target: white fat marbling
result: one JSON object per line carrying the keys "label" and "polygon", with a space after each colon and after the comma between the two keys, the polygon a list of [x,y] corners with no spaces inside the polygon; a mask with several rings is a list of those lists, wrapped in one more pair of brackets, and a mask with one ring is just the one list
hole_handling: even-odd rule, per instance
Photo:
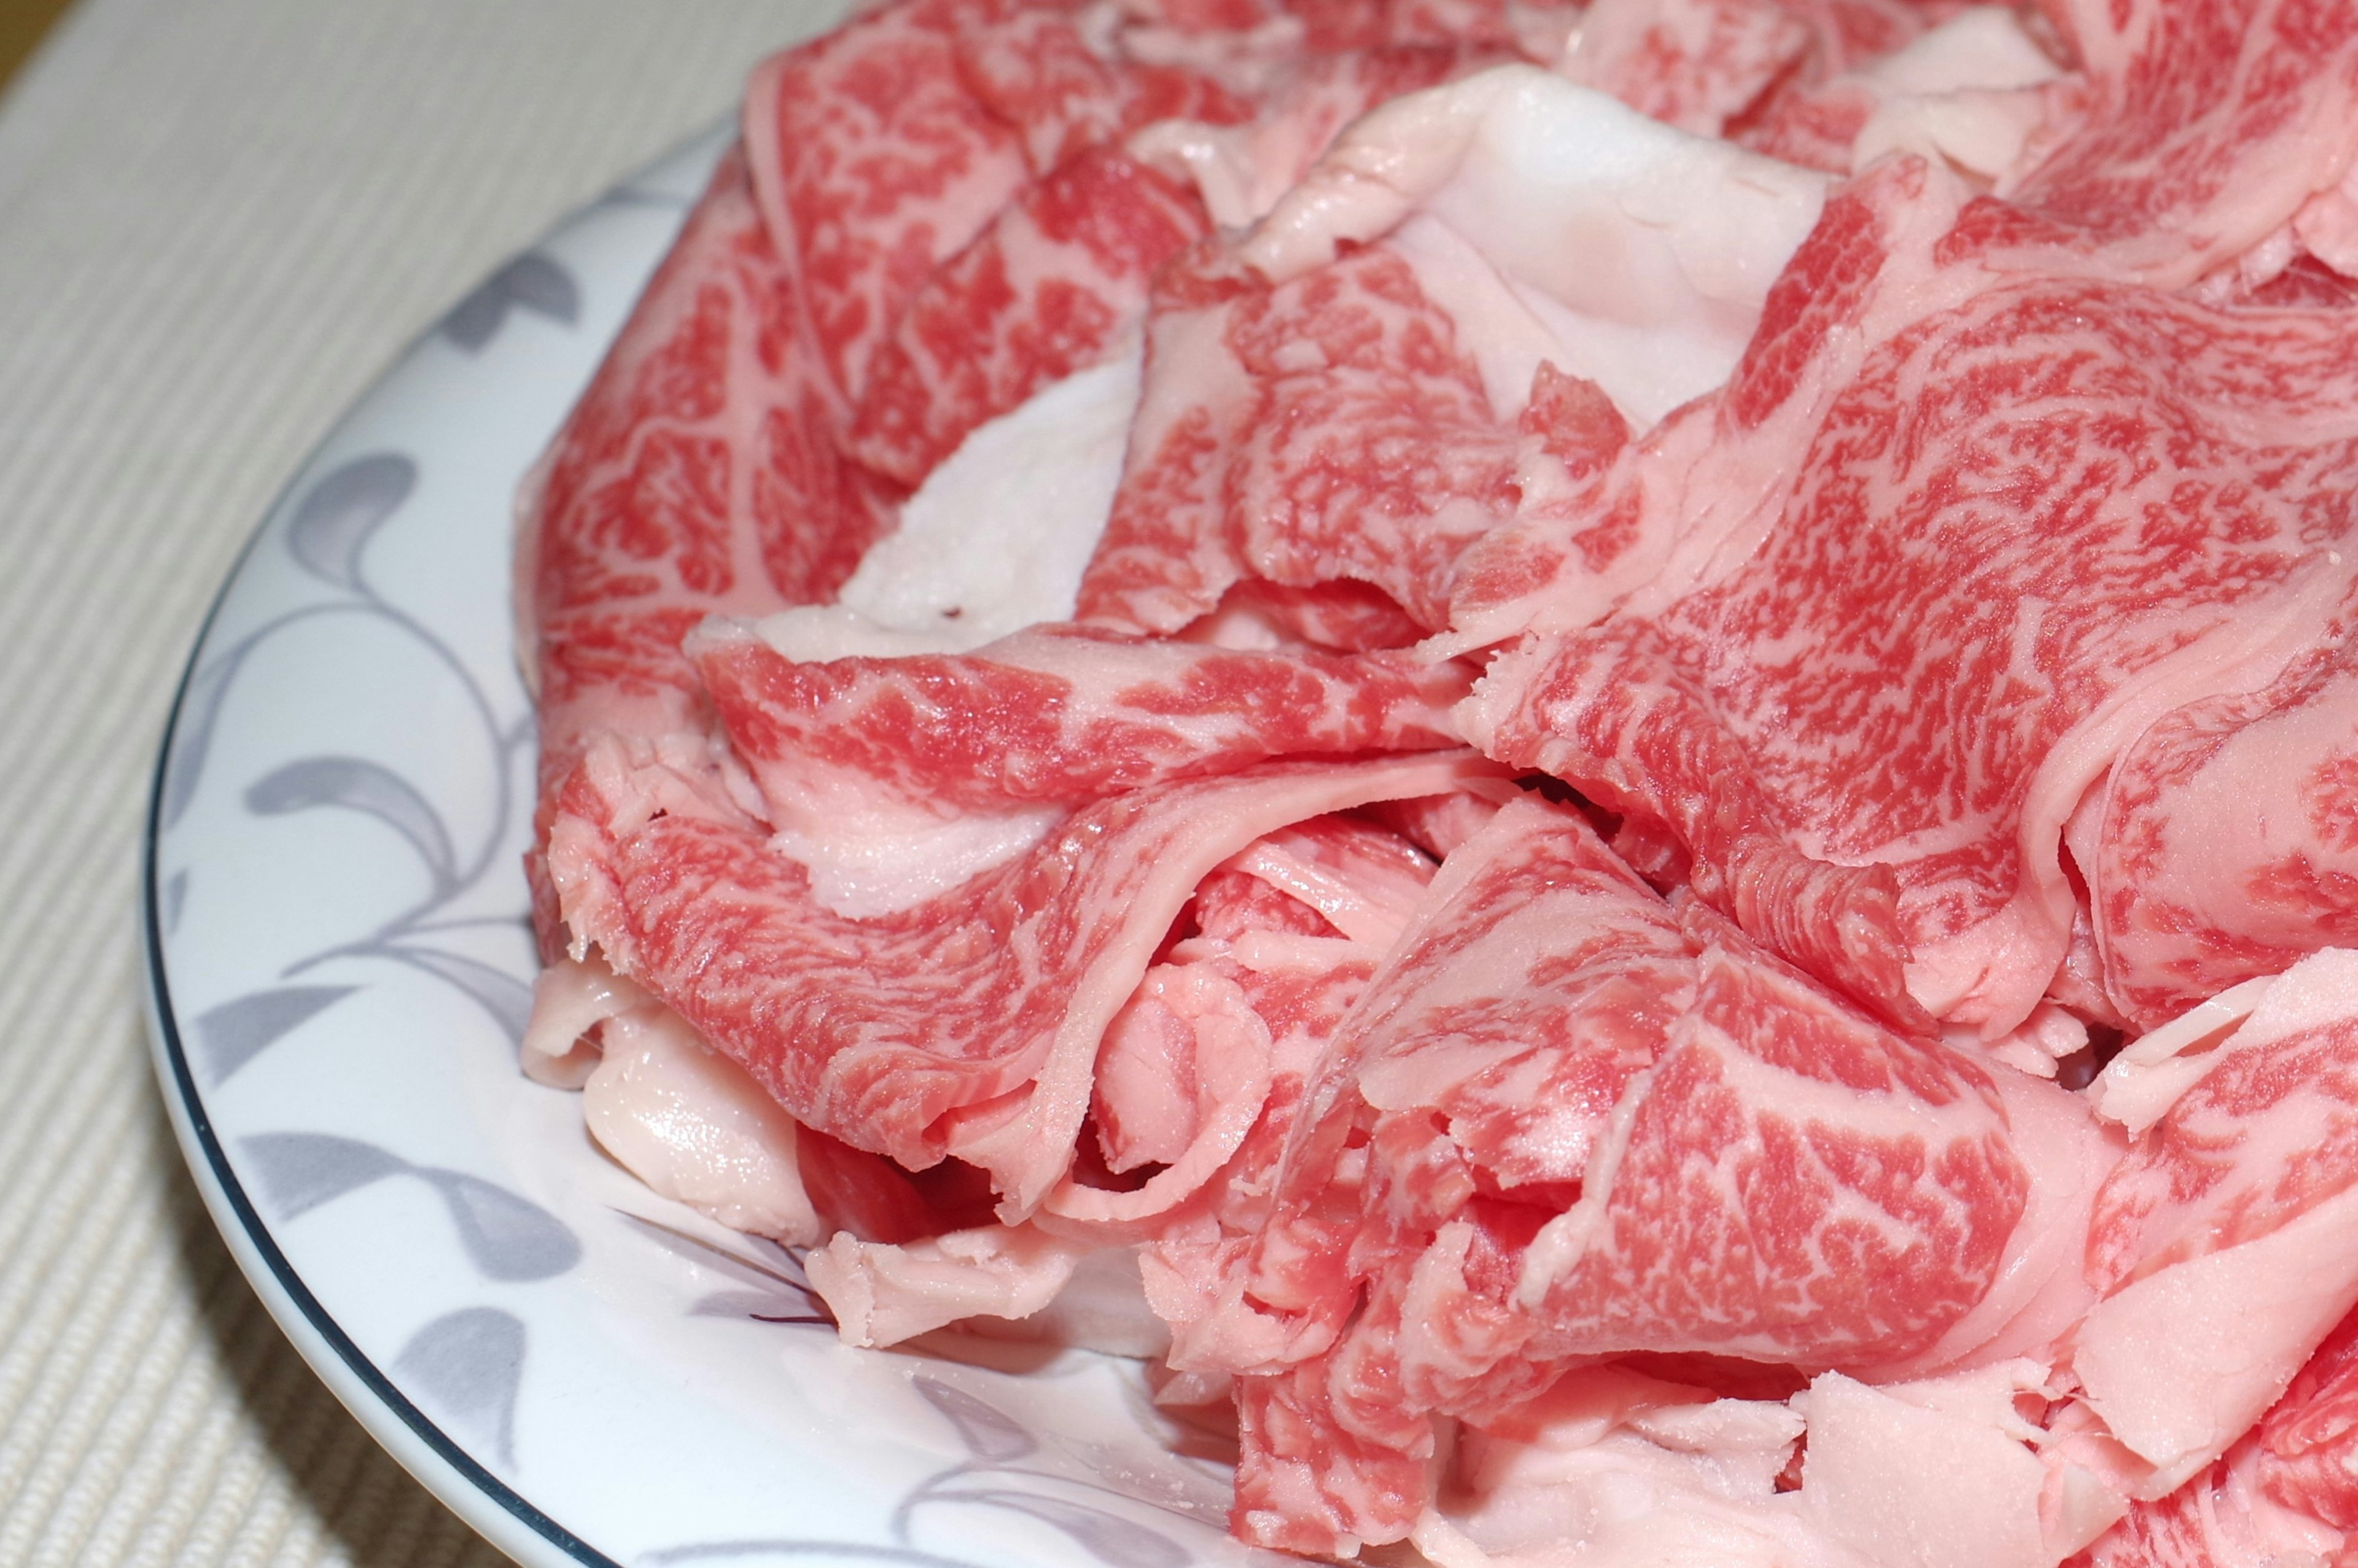
{"label": "white fat marbling", "polygon": [[1130,419],[1140,395],[1143,339],[1134,335],[1112,359],[1049,385],[1016,409],[978,427],[904,504],[897,529],[871,547],[834,605],[789,609],[754,623],[764,641],[796,661],[967,651],[1035,623],[1071,619],[1082,574],[1098,542],[1120,480]]}
{"label": "white fat marbling", "polygon": [[585,1121],[598,1143],[657,1194],[687,1204],[731,1228],[805,1244],[818,1240],[822,1228],[800,1180],[795,1121],[742,1068],[708,1045],[693,1027],[662,1005],[651,1003],[606,1018],[600,1034],[602,1058],[583,1087]]}
{"label": "white fat marbling", "polygon": [[[1392,237],[1429,295],[1458,323],[1460,345],[1481,362],[1495,406],[1511,418],[1529,390],[1528,364],[1541,357],[1597,383],[1638,428],[1726,380],[1750,338],[1771,284],[1818,219],[1829,177],[1677,130],[1543,70],[1507,65],[1390,102],[1356,124],[1245,243],[1245,258],[1271,278],[1289,278],[1332,257],[1338,243]],[[1423,213],[1447,233],[1412,222]]]}

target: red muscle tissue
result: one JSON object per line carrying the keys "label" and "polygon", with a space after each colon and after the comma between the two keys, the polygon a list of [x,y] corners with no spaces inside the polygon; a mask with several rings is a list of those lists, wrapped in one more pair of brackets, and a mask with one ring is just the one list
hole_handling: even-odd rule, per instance
{"label": "red muscle tissue", "polygon": [[[1312,1556],[1407,1541],[1443,1568],[1694,1563],[1953,1568],[2358,1563],[2358,8],[2327,0],[890,0],[754,72],[740,138],[525,494],[518,593],[542,715],[535,910],[546,962],[527,1064],[592,1088],[594,1129],[630,1121],[621,1041],[709,1054],[773,1120],[763,1194],[726,1194],[610,1141],[654,1186],[797,1244],[848,1340],[882,1346],[979,1315],[1049,1323],[1076,1273],[1134,1281],[1109,1346],[1152,1357],[1160,1399],[1235,1411],[1238,1537]],[[1044,568],[1024,488],[1060,461],[1098,485]]]}

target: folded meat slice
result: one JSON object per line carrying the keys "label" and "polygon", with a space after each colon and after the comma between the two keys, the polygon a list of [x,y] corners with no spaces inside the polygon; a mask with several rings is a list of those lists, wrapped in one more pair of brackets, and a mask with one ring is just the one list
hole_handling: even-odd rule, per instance
{"label": "folded meat slice", "polygon": [[1215,253],[1200,253],[1164,276],[1149,329],[1146,380],[1124,476],[1099,550],[1081,585],[1080,619],[1111,627],[1172,633],[1211,612],[1231,587],[1249,579],[1303,588],[1342,578],[1380,589],[1429,631],[1442,625],[1451,569],[1465,546],[1492,525],[1509,499],[1514,433],[1494,418],[1476,368],[1460,350],[1452,320],[1425,297],[1408,264],[1388,251],[1369,249],[1275,287]]}
{"label": "folded meat slice", "polygon": [[2339,184],[2358,147],[2358,12],[2304,0],[2067,0],[2049,7],[2082,68],[2049,89],[2050,114],[2017,168],[2001,178],[1996,197],[1975,202],[1958,229],[1955,250],[1985,252],[1997,265],[2085,269],[2090,274],[2170,289],[2227,268],[2291,221],[2310,198]]}
{"label": "folded meat slice", "polygon": [[874,1234],[839,1235],[812,1260],[812,1278],[854,1344],[885,1344],[963,1317],[1029,1317],[1066,1289],[1076,1269],[1105,1271],[1107,1257],[1122,1257],[1140,1317],[1160,1314],[1157,1352],[1202,1333],[1218,1303],[1206,1292],[1265,1217],[1268,1188],[1306,1076],[1433,871],[1433,861],[1396,834],[1357,815],[1321,816],[1267,835],[1199,882],[1178,927],[1193,931],[1163,953],[1109,1026],[1098,1057],[1076,1164],[1027,1222],[971,1227],[914,1240]]}
{"label": "folded meat slice", "polygon": [[[562,784],[600,735],[632,735],[665,749],[701,788],[723,794],[706,762],[708,719],[680,641],[708,613],[757,614],[827,595],[890,519],[879,495],[837,459],[828,442],[843,413],[815,352],[780,320],[779,261],[755,204],[742,156],[726,157],[675,247],[520,499],[516,578],[523,660],[535,685],[540,723],[538,838],[545,846]],[[539,853],[527,858],[545,958],[563,947],[553,895]]]}
{"label": "folded meat slice", "polygon": [[[1875,346],[1946,300],[1969,294],[1984,281],[1974,268],[1936,266],[1931,252],[1950,228],[1965,190],[1954,177],[1921,159],[1894,158],[1817,200],[1818,187],[1779,187],[1776,224],[1760,224],[1704,276],[1731,296],[1709,317],[1708,360],[1688,351],[1690,401],[1612,454],[1612,464],[1590,482],[1570,488],[1526,485],[1518,516],[1467,553],[1452,595],[1450,647],[1466,648],[1589,625],[1617,611],[1650,614],[1744,561],[1777,523],[1832,403]],[[1721,171],[1729,185],[1750,183],[1751,164]],[[1563,368],[1595,374],[1574,357]]]}
{"label": "folded meat slice", "polygon": [[2096,843],[2081,860],[2102,953],[2105,989],[2129,1021],[2148,1028],[2247,979],[2276,973],[2319,948],[2358,942],[2358,708],[2349,614],[2342,611],[2324,622],[2282,613],[2275,630],[2299,637],[2304,650],[2264,689],[2191,701],[2151,726],[2115,762],[2102,800]]}
{"label": "folded meat slice", "polygon": [[[1790,373],[1819,385],[1798,469],[1750,541],[1734,533],[1699,575],[1658,579],[1619,609],[1647,630],[1595,627],[1527,647],[1480,688],[1467,733],[1501,756],[1546,746],[1552,769],[1578,788],[1595,780],[1625,808],[1677,827],[1705,872],[1697,887],[1761,940],[1894,1015],[1881,867],[1893,878],[1908,991],[1927,1012],[1997,1035],[2037,1006],[2070,950],[2077,904],[2061,846],[2066,822],[2142,730],[2192,698],[2263,687],[2309,646],[2290,627],[2320,636],[2357,564],[2342,501],[2358,471],[2358,388],[2338,311],[2233,313],[2140,288],[2072,279],[2001,282],[1970,264],[1937,265],[1919,248],[1912,259],[1888,252],[1850,310],[1833,308],[1819,356],[1851,368],[1829,375],[1800,343]],[[1756,831],[1776,833],[1823,886],[1849,883],[1862,894],[1783,927],[1739,902]],[[1699,735],[1749,780],[1698,814],[1691,772]],[[1663,677],[1637,688],[1578,678],[1642,639]],[[1643,707],[1679,693],[1683,745],[1646,762]],[[1777,372],[1758,342],[1722,400],[1734,410]],[[1888,165],[1833,202],[1819,239],[1894,176]],[[1757,787],[1765,804],[1720,836],[1719,812]],[[1925,313],[1877,320],[1875,297],[1892,290]],[[1832,946],[1860,963],[1834,968],[1821,956]]]}
{"label": "folded meat slice", "polygon": [[1633,1350],[1712,1353],[1811,1365],[1893,1362],[1931,1349],[1987,1292],[2027,1202],[2028,1174],[2011,1151],[2004,1106],[1985,1071],[1946,1047],[1885,1030],[1772,958],[1699,904],[1676,910],[1634,877],[1577,814],[1529,798],[1508,805],[1445,862],[1426,905],[1339,1033],[1292,1135],[1273,1217],[1247,1262],[1239,1300],[1268,1321],[1222,1341],[1264,1357],[1237,1366],[1245,1444],[1236,1523],[1248,1539],[1296,1551],[1332,1552],[1402,1537],[1433,1495],[1439,1418],[1467,1417],[1537,1392],[1564,1366]]}
{"label": "folded meat slice", "polygon": [[2358,1302],[2358,953],[2332,948],[2304,959],[2276,980],[2249,1017],[2209,1054],[2205,1070],[2132,1150],[2100,1191],[2090,1233],[2088,1276],[2103,1295],[2074,1333],[2071,1360],[2086,1402],[2153,1473],[2139,1479],[2139,1496],[2157,1498],[2206,1467],[2274,1404],[2329,1333]]}
{"label": "folded meat slice", "polygon": [[548,855],[568,929],[579,949],[594,946],[748,1069],[802,1123],[919,1171],[955,1156],[990,1172],[1011,1218],[1029,1214],[1068,1165],[1087,1108],[1098,1043],[1203,875],[1263,834],[1293,821],[1375,801],[1445,793],[1487,768],[1456,752],[1349,763],[1278,762],[1222,778],[1140,789],[1079,808],[1033,851],[914,907],[860,921],[836,914],[814,898],[804,868],[773,852],[758,823],[664,792],[660,766],[608,741],[568,783]]}
{"label": "folded meat slice", "polygon": [[2353,1467],[2353,1440],[2358,1440],[2357,1381],[2358,1315],[2340,1323],[2259,1422],[2208,1469],[2161,1498],[2132,1502],[2123,1519],[2073,1562],[2095,1568],[2217,1568],[2229,1564],[2338,1561],[2358,1540],[2358,1467]]}
{"label": "folded meat slice", "polygon": [[1517,415],[1540,360],[1599,384],[1639,429],[1724,380],[1744,348],[1779,268],[1811,229],[1826,190],[1825,177],[1651,121],[1609,97],[1531,66],[1504,65],[1390,102],[1353,126],[1238,248],[1241,260],[1274,282],[1293,281],[1352,245],[1384,241],[1412,260],[1424,290],[1459,323],[1462,347],[1481,363],[1489,401],[1504,418]]}
{"label": "folded meat slice", "polygon": [[1792,847],[1785,816],[1738,740],[1718,719],[1708,693],[1672,656],[1650,622],[1625,620],[1564,639],[1536,639],[1495,660],[1467,713],[1475,738],[1496,759],[1570,780],[1606,808],[1664,823],[1689,853],[1688,886],[1767,945],[1857,1000],[1894,1020],[1920,1026],[1926,1017],[1906,989],[1908,947],[1898,918],[1896,880],[1885,866],[1850,867],[1813,859]]}
{"label": "folded meat slice", "polygon": [[1456,744],[1446,712],[1468,681],[1463,665],[1421,666],[1398,654],[1334,655],[1308,652],[1238,651],[1055,626],[1035,627],[968,654],[795,663],[744,629],[713,623],[695,634],[688,646],[723,728],[762,792],[776,850],[809,867],[817,897],[839,913],[862,916],[897,910],[1022,852],[1054,827],[1065,807],[1154,784],[1228,773],[1271,757],[1437,750]]}

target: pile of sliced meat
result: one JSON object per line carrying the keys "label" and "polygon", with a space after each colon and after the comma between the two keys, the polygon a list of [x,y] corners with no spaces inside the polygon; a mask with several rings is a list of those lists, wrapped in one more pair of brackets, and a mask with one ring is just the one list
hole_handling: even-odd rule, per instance
{"label": "pile of sliced meat", "polygon": [[517,582],[543,722],[534,900],[546,960],[526,1066],[585,1091],[591,1131],[659,1191],[793,1244],[852,1344],[989,1325],[1146,1356],[1162,1401],[1235,1411],[1238,1536],[1312,1556],[1407,1541],[1440,1566],[1682,1563],[1989,1568],[2358,1563],[2358,9],[2335,0],[892,0],[754,73],[739,142],[525,493]]}

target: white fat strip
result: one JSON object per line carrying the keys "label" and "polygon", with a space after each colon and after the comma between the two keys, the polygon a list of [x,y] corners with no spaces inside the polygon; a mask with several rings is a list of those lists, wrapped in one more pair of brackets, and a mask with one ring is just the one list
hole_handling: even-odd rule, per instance
{"label": "white fat strip", "polygon": [[789,609],[754,622],[760,635],[788,658],[806,663],[844,657],[964,652],[1036,623],[1071,619],[1082,574],[1096,548],[1119,483],[1131,416],[1140,397],[1143,336],[1132,332],[1110,360],[1054,383],[1017,408],[976,428],[903,505],[898,527],[871,548],[833,605]]}
{"label": "white fat strip", "polygon": [[1333,869],[1294,855],[1274,843],[1263,839],[1230,860],[1225,868],[1247,873],[1311,907],[1347,937],[1381,952],[1389,950],[1403,930],[1414,906],[1416,889],[1406,898],[1380,899],[1371,895],[1372,890]]}
{"label": "white fat strip", "polygon": [[554,1087],[575,1089],[584,1086],[599,1062],[598,1047],[583,1038],[591,1029],[619,1013],[653,1003],[652,995],[633,982],[614,974],[602,958],[562,957],[535,978],[531,1015],[519,1050],[522,1070],[534,1081]]}
{"label": "white fat strip", "polygon": [[[1355,124],[1305,180],[1282,200],[1242,248],[1245,258],[1271,278],[1287,279],[1331,258],[1339,243],[1392,236],[1430,297],[1457,321],[1460,346],[1480,363],[1501,416],[1518,413],[1530,384],[1511,367],[1540,357],[1597,383],[1639,429],[1725,381],[1751,337],[1770,286],[1819,217],[1829,177],[1673,129],[1541,69],[1509,64],[1392,101]],[[1448,235],[1409,221],[1425,213]],[[1535,355],[1531,323],[1546,333]]]}
{"label": "white fat strip", "polygon": [[[1143,338],[1133,332],[1113,359],[1052,384],[1013,411],[978,427],[905,503],[898,528],[871,548],[835,604],[790,609],[750,623],[750,629],[786,657],[801,662],[966,652],[1036,623],[1070,619],[1083,573],[1109,514],[1140,389]],[[849,918],[871,918],[913,907],[1029,851],[1064,816],[1056,806],[950,815],[882,807],[856,779],[851,789],[806,816],[824,830],[788,824],[773,838],[771,848],[807,868],[815,898]]]}
{"label": "white fat strip", "polygon": [[817,1241],[822,1228],[799,1178],[796,1123],[737,1064],[710,1048],[693,1027],[661,1004],[649,1003],[609,1017],[601,1033],[602,1059],[584,1085],[584,1119],[597,1142],[654,1192],[698,1209],[724,1226],[796,1245]]}
{"label": "white fat strip", "polygon": [[1781,1403],[1709,1398],[1608,1366],[1573,1371],[1508,1433],[1468,1427],[1460,1432],[1438,1502],[1420,1519],[1412,1540],[1436,1568],[1656,1568],[1668,1563],[1711,1563],[1715,1568],[1779,1568],[1802,1562],[1819,1568],[1865,1568],[1868,1562],[1822,1532],[1801,1509],[1800,1497],[1773,1490],[1803,1425],[1798,1414]]}
{"label": "white fat strip", "polygon": [[903,1245],[864,1242],[843,1231],[805,1259],[807,1278],[836,1316],[843,1342],[861,1348],[889,1346],[964,1319],[980,1316],[1022,1320],[1047,1307],[1065,1287],[1090,1244],[1055,1238],[1028,1225],[985,1227]]}
{"label": "white fat strip", "polygon": [[2038,89],[2060,77],[2063,70],[2031,38],[2013,11],[1996,6],[1974,6],[1865,67],[1855,79],[1878,97],[1878,105],[1853,142],[1852,167],[1859,169],[1895,149],[1942,159],[1985,180],[1995,180],[2011,169],[2048,108]]}
{"label": "white fat strip", "polygon": [[2040,1525],[2040,1500],[2048,1468],[2021,1440],[2011,1408],[1975,1411],[1952,1400],[1919,1402],[1899,1396],[1901,1390],[1874,1390],[1837,1373],[1826,1373],[1798,1399],[1809,1417],[1801,1495],[1804,1509],[1819,1529],[1877,1562],[1921,1568],[2047,1568],[2069,1552],[2051,1550]]}
{"label": "white fat strip", "polygon": [[814,898],[833,912],[853,919],[871,918],[914,907],[1029,851],[1065,816],[1063,806],[1049,806],[1000,813],[968,812],[940,816],[903,811],[848,811],[828,816],[823,835],[786,829],[773,836],[770,848],[806,868]]}
{"label": "white fat strip", "polygon": [[2136,1136],[2161,1119],[2172,1106],[2223,1059],[2214,1048],[2244,1022],[2276,985],[2278,977],[2269,976],[2245,980],[2201,1003],[2121,1050],[2099,1076],[2089,1095],[2095,1112]]}
{"label": "white fat strip", "polygon": [[2320,1342],[2358,1299],[2358,1187],[2336,1195],[2261,1238],[2166,1267],[2128,1285],[2095,1306],[2077,1328],[2071,1360],[2087,1402],[2125,1445],[2157,1469],[2139,1495],[2159,1498],[2206,1467],[2275,1402]]}

